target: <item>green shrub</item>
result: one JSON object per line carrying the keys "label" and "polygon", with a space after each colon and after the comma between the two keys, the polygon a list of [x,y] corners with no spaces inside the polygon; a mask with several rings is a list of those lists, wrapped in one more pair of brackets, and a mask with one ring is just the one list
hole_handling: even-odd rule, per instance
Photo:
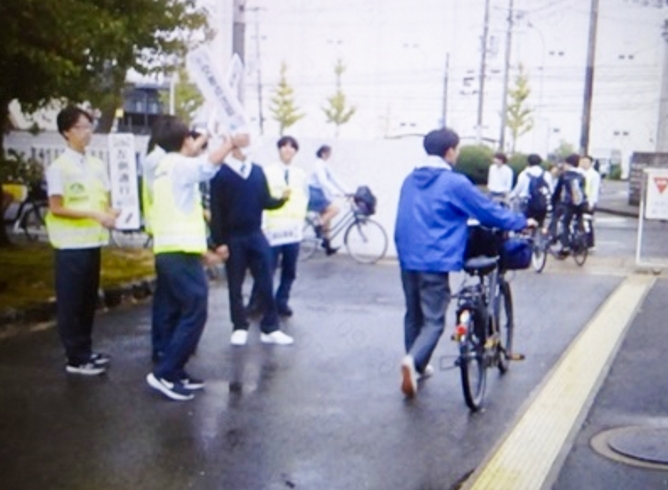
{"label": "green shrub", "polygon": [[622,170],[621,165],[612,165],[609,172],[607,176],[608,179],[613,180],[621,180],[622,174]]}
{"label": "green shrub", "polygon": [[519,173],[526,168],[527,164],[527,155],[520,153],[514,153],[510,158],[508,162],[509,166],[512,168],[514,176],[513,183],[516,184]]}
{"label": "green shrub", "polygon": [[486,185],[487,181],[488,171],[494,152],[491,148],[483,145],[468,145],[460,147],[460,153],[455,170],[465,175],[476,185]]}
{"label": "green shrub", "polygon": [[44,178],[44,168],[41,162],[31,158],[26,158],[21,154],[13,150],[8,150],[5,157],[0,156],[0,182],[9,183],[7,182],[20,183],[28,185],[41,182]]}

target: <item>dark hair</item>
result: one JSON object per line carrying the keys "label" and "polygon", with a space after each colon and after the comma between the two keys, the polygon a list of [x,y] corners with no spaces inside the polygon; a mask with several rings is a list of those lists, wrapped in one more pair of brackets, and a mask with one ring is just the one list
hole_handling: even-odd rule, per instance
{"label": "dark hair", "polygon": [[188,128],[181,120],[174,116],[160,116],[152,126],[152,137],[155,143],[167,152],[179,152],[183,146],[185,139],[190,136],[190,132]]}
{"label": "dark hair", "polygon": [[535,154],[530,154],[527,158],[528,165],[531,166],[539,165],[542,163],[542,159],[539,155]]}
{"label": "dark hair", "polygon": [[331,147],[327,145],[323,145],[317,150],[316,154],[318,158],[322,158],[322,156],[326,153],[331,153]]}
{"label": "dark hair", "polygon": [[501,152],[496,152],[498,153],[495,153],[493,158],[497,159],[501,161],[505,164],[508,160],[506,155],[505,154]]}
{"label": "dark hair", "polygon": [[299,151],[299,145],[297,141],[294,137],[290,136],[283,136],[278,140],[277,144],[277,148],[281,148],[284,146],[288,145],[292,146],[295,150]]}
{"label": "dark hair", "polygon": [[595,161],[595,159],[590,155],[586,154],[581,156],[582,159],[587,159],[591,162],[594,163]]}
{"label": "dark hair", "polygon": [[[195,130],[190,130],[189,132],[189,136],[195,140],[196,140],[201,137],[203,133],[201,133]],[[208,141],[205,141],[203,145],[202,145],[200,149],[202,150],[206,150],[208,146]]]}
{"label": "dark hair", "polygon": [[57,118],[57,127],[60,134],[62,135],[73,127],[79,120],[81,116],[85,117],[92,125],[93,121],[92,116],[87,111],[75,106],[67,106],[58,113]]}
{"label": "dark hair", "polygon": [[565,162],[573,166],[577,167],[579,163],[580,157],[580,155],[574,153],[565,158]]}
{"label": "dark hair", "polygon": [[430,132],[424,137],[423,146],[427,154],[436,156],[443,157],[448,150],[452,148],[456,148],[459,144],[459,136],[453,131],[443,127],[442,129],[434,130]]}

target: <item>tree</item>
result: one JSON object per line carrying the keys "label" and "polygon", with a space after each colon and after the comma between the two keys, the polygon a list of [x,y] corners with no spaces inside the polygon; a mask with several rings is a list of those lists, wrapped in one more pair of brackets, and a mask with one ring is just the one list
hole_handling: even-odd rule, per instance
{"label": "tree", "polygon": [[279,123],[279,135],[283,135],[285,129],[293,125],[299,120],[306,116],[304,113],[300,113],[298,109],[295,105],[293,88],[288,84],[286,76],[287,66],[285,62],[282,62],[280,70],[280,79],[273,96],[271,100],[270,110],[274,119]]}
{"label": "tree", "polygon": [[329,106],[324,108],[323,111],[327,119],[327,123],[331,123],[335,125],[335,136],[338,138],[340,126],[348,122],[357,110],[354,106],[347,107],[346,97],[341,88],[341,76],[347,68],[341,59],[339,59],[334,67],[334,71],[336,79],[336,93],[327,99]]}
{"label": "tree", "polygon": [[523,64],[520,64],[514,82],[515,86],[509,89],[508,94],[510,101],[507,108],[507,118],[506,125],[510,132],[512,141],[511,146],[511,153],[514,153],[518,138],[530,131],[533,127],[532,109],[525,104],[531,92],[528,76],[524,70]]}
{"label": "tree", "polygon": [[[197,110],[204,103],[204,99],[196,85],[189,81],[187,70],[182,66],[175,72],[174,91],[174,101],[175,115],[189,125],[194,117]],[[169,107],[170,101],[170,96],[169,92],[161,92],[160,97],[163,107]]]}

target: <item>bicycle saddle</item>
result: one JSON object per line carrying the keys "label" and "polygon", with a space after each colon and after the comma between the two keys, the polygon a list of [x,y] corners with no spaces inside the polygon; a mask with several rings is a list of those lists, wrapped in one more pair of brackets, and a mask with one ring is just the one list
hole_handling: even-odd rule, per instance
{"label": "bicycle saddle", "polygon": [[498,256],[494,257],[479,256],[466,260],[464,267],[464,271],[470,275],[477,274],[483,275],[488,274],[496,268],[499,258]]}

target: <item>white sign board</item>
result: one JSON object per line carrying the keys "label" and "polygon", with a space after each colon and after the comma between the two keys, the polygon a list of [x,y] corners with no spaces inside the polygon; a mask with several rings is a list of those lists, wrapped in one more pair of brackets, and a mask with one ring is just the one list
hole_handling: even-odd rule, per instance
{"label": "white sign board", "polygon": [[645,213],[645,219],[668,220],[668,169],[650,168],[652,169],[645,169],[646,177],[646,190]]}
{"label": "white sign board", "polygon": [[187,59],[188,70],[205,99],[207,103],[218,109],[218,113],[222,116],[222,121],[231,133],[248,132],[248,121],[244,110],[236,95],[228,85],[227,80],[223,80],[211,59],[208,49],[203,46],[188,54]]}
{"label": "white sign board", "polygon": [[140,216],[138,182],[135,154],[134,135],[130,134],[115,133],[109,135],[109,166],[112,208],[120,210],[120,214],[116,221],[116,229],[123,230],[136,230],[140,228]]}
{"label": "white sign board", "polygon": [[226,74],[227,83],[233,93],[237,95],[238,100],[241,100],[240,90],[242,86],[242,82],[244,73],[244,66],[242,61],[237,53],[235,53],[232,58]]}

